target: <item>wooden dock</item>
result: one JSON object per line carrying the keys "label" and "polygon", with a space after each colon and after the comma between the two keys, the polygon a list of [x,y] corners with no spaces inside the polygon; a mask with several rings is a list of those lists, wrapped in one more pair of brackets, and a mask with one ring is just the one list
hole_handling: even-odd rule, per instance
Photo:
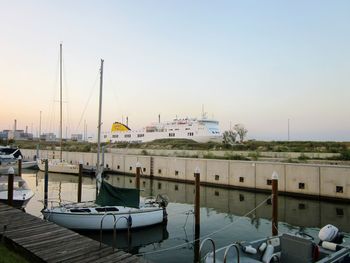
{"label": "wooden dock", "polygon": [[117,249],[113,251],[112,247],[104,245],[100,246],[99,242],[57,225],[51,222],[45,221],[39,218],[23,212],[19,210],[0,203],[0,235],[2,242],[9,246],[22,255],[31,262],[122,262],[126,263],[147,262],[147,261]]}

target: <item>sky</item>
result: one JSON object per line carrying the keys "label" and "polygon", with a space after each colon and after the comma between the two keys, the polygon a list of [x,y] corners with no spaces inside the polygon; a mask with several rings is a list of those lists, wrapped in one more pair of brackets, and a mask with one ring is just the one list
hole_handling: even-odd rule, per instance
{"label": "sky", "polygon": [[350,1],[307,0],[273,1],[234,0],[226,1],[154,0],[94,1],[84,0],[68,1],[0,0],[0,94],[1,98],[0,129],[12,129],[16,118],[18,129],[27,129],[36,136],[39,131],[41,111],[41,132],[57,132],[59,123],[59,44],[63,43],[63,136],[83,132],[85,121],[89,135],[97,133],[100,58],[104,59],[102,130],[109,131],[113,122],[125,120],[127,115],[131,129],[138,129],[158,120],[158,113],[164,121],[179,117],[201,117],[203,107],[208,117],[219,120],[222,132],[240,122],[248,131],[248,139],[265,140],[288,140],[288,122],[290,140],[350,141]]}

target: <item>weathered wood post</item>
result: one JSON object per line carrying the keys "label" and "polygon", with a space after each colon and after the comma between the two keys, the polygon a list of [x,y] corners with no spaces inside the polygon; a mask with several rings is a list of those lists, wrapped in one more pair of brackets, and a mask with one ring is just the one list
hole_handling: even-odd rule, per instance
{"label": "weathered wood post", "polygon": [[14,171],[13,167],[10,167],[8,170],[8,204],[9,206],[13,206],[13,189],[14,175]]}
{"label": "weathered wood post", "polygon": [[194,174],[195,180],[195,207],[194,211],[195,215],[195,240],[194,247],[194,262],[199,262],[200,258],[199,257],[199,249],[200,241],[199,243],[200,233],[200,170],[198,166],[195,170]]}
{"label": "weathered wood post", "polygon": [[18,176],[21,177],[22,175],[22,158],[20,155],[18,158]]}
{"label": "weathered wood post", "polygon": [[138,162],[136,164],[136,178],[135,185],[136,189],[140,189],[140,178],[141,168],[141,164],[142,163]]}
{"label": "weathered wood post", "polygon": [[154,159],[151,155],[150,160],[150,178],[153,179],[154,173]]}
{"label": "weathered wood post", "polygon": [[79,170],[78,185],[78,203],[82,202],[81,201],[82,191],[82,178],[83,168],[83,164],[81,163],[79,163]]}
{"label": "weathered wood post", "polygon": [[278,235],[278,178],[278,173],[274,171],[272,175],[272,235],[274,236]]}
{"label": "weathered wood post", "polygon": [[44,182],[44,208],[45,210],[48,206],[48,159],[46,159],[45,161],[45,165]]}

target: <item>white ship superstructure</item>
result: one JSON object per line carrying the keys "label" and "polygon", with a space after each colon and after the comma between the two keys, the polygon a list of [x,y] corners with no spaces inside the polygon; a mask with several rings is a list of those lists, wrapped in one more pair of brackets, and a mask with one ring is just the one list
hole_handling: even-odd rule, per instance
{"label": "white ship superstructure", "polygon": [[187,118],[183,119],[175,119],[171,121],[154,123],[140,130],[131,130],[128,126],[118,122],[113,123],[111,133],[103,136],[106,141],[110,141],[111,143],[120,142],[129,142],[138,143],[147,142],[158,139],[191,139],[195,141],[203,143],[203,142],[214,141],[220,142],[222,139],[222,134],[221,134],[218,121],[204,118],[200,119],[194,119]]}

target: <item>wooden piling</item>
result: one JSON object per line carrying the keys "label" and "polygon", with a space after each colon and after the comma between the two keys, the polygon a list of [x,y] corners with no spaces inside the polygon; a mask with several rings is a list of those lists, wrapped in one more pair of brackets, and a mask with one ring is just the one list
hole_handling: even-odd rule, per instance
{"label": "wooden piling", "polygon": [[140,189],[140,177],[141,169],[141,165],[138,161],[136,164],[136,176],[135,185],[136,189]]}
{"label": "wooden piling", "polygon": [[272,177],[272,235],[274,236],[278,235],[278,176],[277,172],[273,172]]}
{"label": "wooden piling", "polygon": [[18,176],[21,177],[22,175],[22,160],[21,156],[19,156],[18,161]]}
{"label": "wooden piling", "polygon": [[198,167],[195,170],[194,176],[195,178],[195,207],[194,211],[195,215],[195,233],[194,252],[194,262],[199,262],[199,251],[200,225],[200,171]]}
{"label": "wooden piling", "polygon": [[14,170],[11,166],[8,171],[8,204],[9,206],[13,206],[13,190],[14,174]]}
{"label": "wooden piling", "polygon": [[82,177],[83,169],[83,165],[81,162],[79,165],[78,186],[78,196],[77,200],[79,204],[81,202],[82,190]]}
{"label": "wooden piling", "polygon": [[154,176],[154,157],[151,156],[150,159],[150,178],[152,179]]}
{"label": "wooden piling", "polygon": [[48,159],[46,159],[45,161],[45,165],[44,182],[44,208],[47,208],[48,206]]}

